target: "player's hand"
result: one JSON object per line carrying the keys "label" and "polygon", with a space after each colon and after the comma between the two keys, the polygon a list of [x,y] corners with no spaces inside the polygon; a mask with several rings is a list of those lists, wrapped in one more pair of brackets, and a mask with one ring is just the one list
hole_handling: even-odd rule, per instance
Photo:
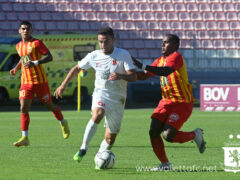
{"label": "player's hand", "polygon": [[65,89],[61,86],[60,86],[55,90],[54,95],[56,98],[56,99],[61,98],[62,98],[62,95]]}
{"label": "player's hand", "polygon": [[31,61],[29,61],[23,64],[24,66],[24,68],[30,68],[34,66],[35,66],[33,62]]}
{"label": "player's hand", "polygon": [[14,68],[10,70],[10,75],[16,75],[16,71],[17,72],[15,68]]}
{"label": "player's hand", "polygon": [[136,66],[140,69],[142,69],[142,63],[138,61],[135,57],[131,56],[135,66]]}
{"label": "player's hand", "polygon": [[109,75],[109,79],[107,80],[120,80],[121,79],[121,75],[115,72],[114,72]]}

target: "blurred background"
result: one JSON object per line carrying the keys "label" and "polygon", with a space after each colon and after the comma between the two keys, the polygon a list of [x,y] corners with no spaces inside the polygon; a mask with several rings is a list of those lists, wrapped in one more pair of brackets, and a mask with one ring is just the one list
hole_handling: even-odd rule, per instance
{"label": "blurred background", "polygon": [[[12,94],[18,97],[18,90],[20,82],[20,75],[15,78],[9,76],[9,71],[14,65],[16,51],[8,56],[7,52],[14,51],[16,42],[18,42],[20,37],[18,33],[19,23],[24,20],[28,20],[32,23],[34,31],[33,36],[39,36],[52,52],[51,46],[46,43],[49,39],[53,39],[66,45],[64,38],[72,44],[72,52],[69,52],[68,59],[65,64],[75,64],[88,52],[98,48],[97,42],[94,38],[99,28],[103,26],[109,26],[113,28],[117,39],[116,46],[126,49],[135,57],[142,61],[145,64],[150,64],[157,58],[161,56],[161,41],[165,34],[172,33],[176,34],[181,38],[180,51],[185,59],[189,75],[189,80],[193,87],[194,95],[197,100],[194,105],[199,106],[200,90],[200,84],[240,84],[240,0],[0,0],[0,96],[0,100],[2,107],[7,104],[13,104],[17,98],[11,98]],[[157,103],[161,97],[159,81],[158,77],[139,82],[128,83],[128,102],[147,105],[153,103]],[[81,79],[84,96],[82,98],[82,104],[90,104],[93,79],[91,72]],[[59,69],[55,68],[47,67],[47,74],[52,76],[53,81],[49,82],[52,92],[64,78],[66,74],[61,74],[62,67]],[[76,94],[77,80],[73,84],[72,90],[69,94],[71,100],[65,103],[73,102],[76,103]],[[59,58],[64,54],[67,54],[64,49],[59,48],[57,54]],[[81,42],[80,41],[84,42],[84,48],[73,48]],[[78,35],[82,37],[77,41],[73,41]],[[76,51],[81,51],[81,56],[76,56]],[[70,66],[63,71],[66,73],[70,70]],[[54,60],[61,64],[61,60],[57,60],[57,55]],[[93,39],[89,39],[90,35]],[[53,77],[57,74],[57,78]]]}

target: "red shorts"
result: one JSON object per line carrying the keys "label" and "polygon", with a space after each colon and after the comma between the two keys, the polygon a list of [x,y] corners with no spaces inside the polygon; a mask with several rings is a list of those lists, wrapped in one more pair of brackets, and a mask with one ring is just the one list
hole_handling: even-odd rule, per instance
{"label": "red shorts", "polygon": [[37,96],[39,101],[43,103],[50,103],[51,101],[51,96],[49,88],[48,83],[43,83],[45,84],[22,84],[19,91],[19,99],[30,99],[34,100],[34,94],[36,93]]}
{"label": "red shorts", "polygon": [[178,103],[166,104],[162,101],[160,101],[157,107],[154,111],[151,117],[151,118],[158,119],[162,122],[164,123],[172,126],[178,130],[182,127],[183,123],[189,118],[192,112],[193,107],[193,103]]}

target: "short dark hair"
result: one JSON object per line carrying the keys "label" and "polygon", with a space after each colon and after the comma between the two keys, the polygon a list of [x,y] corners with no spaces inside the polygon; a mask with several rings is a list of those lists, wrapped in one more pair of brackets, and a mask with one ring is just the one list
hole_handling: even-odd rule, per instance
{"label": "short dark hair", "polygon": [[99,28],[98,35],[109,35],[113,37],[114,39],[114,33],[112,28],[108,27],[104,27],[100,29]]}
{"label": "short dark hair", "polygon": [[168,37],[171,42],[177,45],[177,49],[178,49],[180,44],[180,40],[178,36],[174,34],[167,34],[166,37]]}
{"label": "short dark hair", "polygon": [[19,27],[21,27],[21,25],[26,25],[30,27],[31,28],[32,28],[32,24],[28,21],[23,21],[21,22]]}

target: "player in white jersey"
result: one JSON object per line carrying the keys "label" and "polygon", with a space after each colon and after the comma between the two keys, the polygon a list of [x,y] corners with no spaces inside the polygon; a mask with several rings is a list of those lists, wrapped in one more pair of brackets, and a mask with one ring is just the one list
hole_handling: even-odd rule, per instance
{"label": "player in white jersey", "polygon": [[83,69],[93,68],[96,71],[95,76],[95,88],[93,93],[92,104],[92,116],[87,125],[85,131],[82,144],[79,151],[74,155],[73,159],[80,162],[87,151],[89,143],[94,135],[101,120],[105,117],[105,125],[106,129],[105,133],[105,137],[100,146],[99,151],[109,150],[114,143],[117,135],[120,129],[122,119],[125,105],[126,97],[127,81],[135,82],[137,78],[134,64],[130,55],[126,50],[114,47],[115,40],[113,31],[110,27],[106,27],[98,30],[98,39],[99,45],[101,50],[97,50],[90,53],[84,58],[75,66],[71,69],[67,76],[60,86],[57,89],[54,94],[57,98],[61,97],[68,83]]}

